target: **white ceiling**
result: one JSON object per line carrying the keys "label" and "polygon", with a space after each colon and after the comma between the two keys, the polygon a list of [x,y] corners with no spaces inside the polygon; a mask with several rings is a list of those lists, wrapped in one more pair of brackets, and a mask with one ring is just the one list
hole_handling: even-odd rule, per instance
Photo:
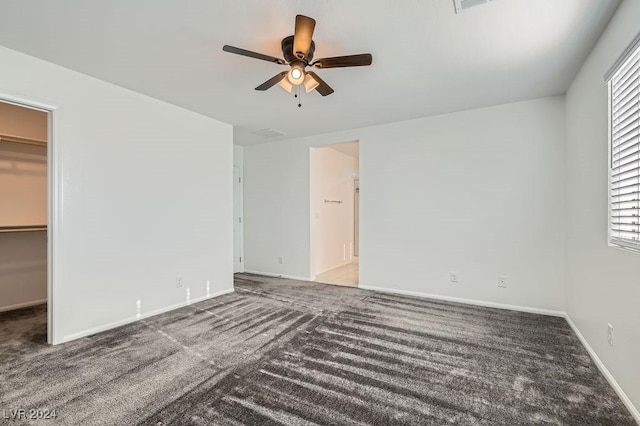
{"label": "white ceiling", "polygon": [[[272,141],[249,132],[270,127],[286,134],[279,139],[310,135],[564,93],[620,1],[614,0],[498,0],[455,14],[452,0],[321,0],[250,0],[238,1],[112,0],[108,1],[60,0],[53,1],[23,0],[0,4],[0,44],[235,125],[235,142],[244,145]],[[280,39],[293,33],[294,15],[303,14],[316,18],[316,58],[368,52],[373,53],[373,66],[361,68],[318,70],[318,74],[337,91],[324,99],[316,92],[303,96],[301,109],[290,95],[277,86],[264,93],[252,89],[286,68],[267,62],[224,53],[221,49],[226,44],[281,57]]]}

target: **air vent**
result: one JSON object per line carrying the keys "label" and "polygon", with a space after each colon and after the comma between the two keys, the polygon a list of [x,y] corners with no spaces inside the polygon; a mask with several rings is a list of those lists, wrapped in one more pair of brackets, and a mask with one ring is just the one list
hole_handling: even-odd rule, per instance
{"label": "air vent", "polygon": [[271,139],[283,136],[285,136],[285,134],[277,130],[269,128],[265,128],[265,129],[256,130],[251,132],[251,134],[252,134],[262,137],[266,139]]}
{"label": "air vent", "polygon": [[454,4],[456,13],[458,14],[467,9],[484,4],[485,4],[492,1],[493,0],[454,0]]}

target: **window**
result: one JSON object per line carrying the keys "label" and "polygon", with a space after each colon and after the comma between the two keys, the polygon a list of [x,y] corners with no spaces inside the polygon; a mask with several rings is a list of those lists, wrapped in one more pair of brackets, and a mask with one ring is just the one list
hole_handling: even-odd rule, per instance
{"label": "window", "polygon": [[640,35],[625,52],[607,75],[609,90],[610,168],[609,201],[609,243],[640,251]]}

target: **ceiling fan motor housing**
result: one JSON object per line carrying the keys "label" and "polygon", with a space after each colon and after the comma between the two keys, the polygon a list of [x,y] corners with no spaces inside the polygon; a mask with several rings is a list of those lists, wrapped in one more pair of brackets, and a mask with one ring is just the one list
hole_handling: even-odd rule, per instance
{"label": "ceiling fan motor housing", "polygon": [[293,51],[294,40],[294,36],[292,35],[283,39],[281,43],[282,50],[284,59],[289,63],[296,61],[302,61],[307,65],[312,61],[315,48],[315,42],[311,41],[311,45],[305,59],[303,54],[301,54],[302,57],[297,56]]}

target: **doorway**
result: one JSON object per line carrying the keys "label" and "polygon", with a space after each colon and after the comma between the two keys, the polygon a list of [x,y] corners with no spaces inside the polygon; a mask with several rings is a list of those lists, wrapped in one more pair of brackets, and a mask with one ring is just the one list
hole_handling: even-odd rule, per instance
{"label": "doorway", "polygon": [[53,199],[52,194],[51,130],[52,114],[49,110],[0,97],[0,198],[4,206],[0,211],[0,321],[9,321],[13,318],[27,316],[41,332],[37,337],[49,343],[53,343],[52,270],[52,239],[51,222],[54,212],[49,206]]}
{"label": "doorway", "polygon": [[355,189],[359,187],[359,142],[339,143],[311,149],[311,224],[312,240],[311,255],[312,275],[315,281],[328,284],[357,287],[359,282],[359,264],[358,260],[359,246],[359,198],[355,196]]}

